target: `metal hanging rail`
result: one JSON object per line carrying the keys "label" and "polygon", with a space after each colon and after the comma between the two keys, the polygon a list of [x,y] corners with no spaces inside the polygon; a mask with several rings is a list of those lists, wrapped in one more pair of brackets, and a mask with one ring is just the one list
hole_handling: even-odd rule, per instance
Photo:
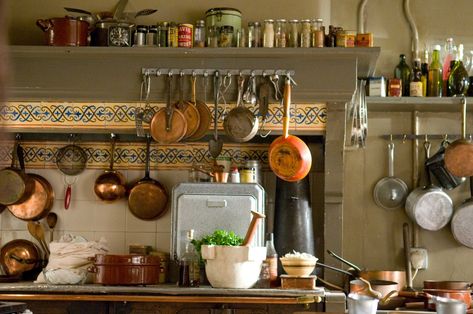
{"label": "metal hanging rail", "polygon": [[[400,140],[404,141],[409,140],[419,140],[430,139],[434,140],[435,139],[441,140],[444,139],[453,140],[463,137],[459,134],[385,134],[380,136],[382,138],[386,140]],[[473,134],[466,134],[466,138],[470,139],[471,138],[473,137]]]}
{"label": "metal hanging rail", "polygon": [[168,75],[168,74],[175,75],[214,75],[216,71],[221,75],[241,75],[266,76],[275,75],[288,76],[292,76],[295,74],[295,70],[275,69],[190,69],[168,68],[142,68],[141,73],[143,75],[149,75],[153,76]]}

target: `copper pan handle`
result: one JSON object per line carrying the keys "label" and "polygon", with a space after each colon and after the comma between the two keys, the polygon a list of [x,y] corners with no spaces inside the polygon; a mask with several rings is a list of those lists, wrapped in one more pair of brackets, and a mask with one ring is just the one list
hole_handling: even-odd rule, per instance
{"label": "copper pan handle", "polygon": [[38,19],[36,22],[36,25],[45,32],[49,31],[52,27],[53,26],[51,22],[52,21],[48,19],[46,20],[42,19]]}

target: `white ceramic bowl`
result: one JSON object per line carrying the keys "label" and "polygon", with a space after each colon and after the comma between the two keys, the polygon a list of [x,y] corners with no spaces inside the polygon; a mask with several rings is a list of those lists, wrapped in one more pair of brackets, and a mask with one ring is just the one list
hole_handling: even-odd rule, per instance
{"label": "white ceramic bowl", "polygon": [[317,259],[303,259],[287,258],[283,257],[279,259],[285,272],[289,275],[302,277],[311,275],[314,270],[316,265]]}

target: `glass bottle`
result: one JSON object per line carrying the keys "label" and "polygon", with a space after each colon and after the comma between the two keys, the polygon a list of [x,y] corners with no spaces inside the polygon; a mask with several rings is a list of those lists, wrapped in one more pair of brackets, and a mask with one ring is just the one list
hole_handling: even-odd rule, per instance
{"label": "glass bottle", "polygon": [[325,37],[325,46],[328,47],[335,47],[336,45],[336,27],[332,26],[334,25],[329,25],[329,28],[328,33]]}
{"label": "glass bottle", "polygon": [[447,38],[444,47],[443,55],[442,60],[443,68],[442,66],[443,72],[442,76],[443,82],[443,89],[444,95],[447,91],[448,93],[448,88],[447,84],[451,68],[450,69],[451,62],[454,58],[456,54],[456,47],[454,43],[453,38]]}
{"label": "glass bottle", "polygon": [[423,87],[422,78],[421,63],[420,59],[415,59],[413,68],[412,73],[412,78],[410,84],[410,88],[409,95],[412,97],[422,97],[423,95]]}
{"label": "glass bottle", "polygon": [[323,19],[319,18],[317,18],[315,22],[316,22],[316,27],[314,37],[315,37],[315,41],[313,47],[321,48],[324,47],[324,39],[325,35],[324,32],[325,32],[323,24]]}
{"label": "glass bottle", "polygon": [[195,25],[194,32],[194,47],[198,48],[202,48],[205,47],[205,21],[203,20],[197,20]]}
{"label": "glass bottle", "polygon": [[255,29],[255,25],[254,22],[248,22],[248,26],[247,31],[248,29],[247,43],[247,47],[252,48],[256,47]]}
{"label": "glass bottle", "polygon": [[255,43],[254,47],[262,47],[262,33],[261,26],[260,22],[254,22],[254,35]]}
{"label": "glass bottle", "polygon": [[273,233],[269,233],[267,234],[266,245],[266,250],[267,248],[265,261],[269,266],[269,275],[270,287],[277,287],[278,285],[278,255],[274,245],[274,237]]}
{"label": "glass bottle", "polygon": [[275,35],[274,28],[274,20],[270,19],[266,19],[268,20],[264,20],[263,42],[263,47],[269,48],[273,48],[274,46],[274,39]]}
{"label": "glass bottle", "polygon": [[442,65],[440,61],[440,49],[441,49],[440,45],[436,45],[433,50],[432,55],[432,60],[429,67],[428,84],[427,92],[429,97],[441,97],[442,95],[443,82],[442,77]]}
{"label": "glass bottle", "polygon": [[208,27],[207,36],[207,47],[216,48],[218,47],[218,42],[219,38],[218,27],[216,26],[210,26]]}
{"label": "glass bottle", "polygon": [[427,96],[428,76],[428,72],[429,66],[428,61],[429,63],[429,53],[427,49],[425,49],[424,52],[424,60],[422,64],[421,65],[422,78],[423,90],[423,95],[424,97]]}
{"label": "glass bottle", "polygon": [[467,95],[469,84],[469,78],[468,73],[463,63],[463,46],[461,43],[458,48],[456,59],[448,78],[448,85],[449,95],[453,96],[460,95]]}
{"label": "glass bottle", "polygon": [[289,45],[287,46],[292,47],[299,47],[299,22],[297,19],[293,19],[289,21]]}
{"label": "glass bottle", "polygon": [[301,28],[300,43],[300,47],[305,48],[310,48],[311,46],[311,24],[310,20],[306,19],[301,21]]}
{"label": "glass bottle", "polygon": [[187,231],[186,238],[187,240],[184,253],[181,258],[179,262],[179,278],[178,285],[182,287],[198,287],[200,283],[200,266],[199,264],[200,260],[199,256],[196,252],[191,242],[193,239],[194,234],[194,230],[192,229]]}
{"label": "glass bottle", "polygon": [[246,41],[247,43],[246,37],[246,33],[244,28],[243,27],[239,30],[237,30],[236,35],[236,41],[237,47],[246,47]]}
{"label": "glass bottle", "polygon": [[286,36],[286,20],[284,19],[278,19],[276,20],[275,31],[275,47],[280,48],[285,48],[287,43]]}
{"label": "glass bottle", "polygon": [[394,78],[401,79],[402,92],[401,96],[409,96],[409,92],[411,76],[411,70],[409,66],[406,61],[406,56],[403,54],[401,54],[399,64],[395,67],[394,74]]}

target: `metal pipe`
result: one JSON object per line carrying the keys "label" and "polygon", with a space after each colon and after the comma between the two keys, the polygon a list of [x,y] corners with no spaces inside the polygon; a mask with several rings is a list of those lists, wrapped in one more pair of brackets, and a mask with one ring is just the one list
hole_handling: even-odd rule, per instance
{"label": "metal pipe", "polygon": [[[413,187],[415,188],[419,186],[420,171],[419,162],[419,139],[417,136],[413,143],[413,175],[412,179]],[[419,135],[419,112],[415,110],[412,114],[413,132],[415,135]],[[419,227],[415,224],[413,224],[413,228],[412,237],[412,241],[413,247],[418,247],[419,239]]]}
{"label": "metal pipe", "polygon": [[365,11],[368,0],[361,0],[358,6],[357,17],[357,32],[360,33],[364,33],[365,31]]}
{"label": "metal pipe", "polygon": [[419,51],[418,47],[419,37],[417,27],[411,13],[410,8],[410,0],[404,0],[403,3],[404,14],[406,18],[410,28],[411,34],[411,48],[412,56],[414,60],[419,58]]}

